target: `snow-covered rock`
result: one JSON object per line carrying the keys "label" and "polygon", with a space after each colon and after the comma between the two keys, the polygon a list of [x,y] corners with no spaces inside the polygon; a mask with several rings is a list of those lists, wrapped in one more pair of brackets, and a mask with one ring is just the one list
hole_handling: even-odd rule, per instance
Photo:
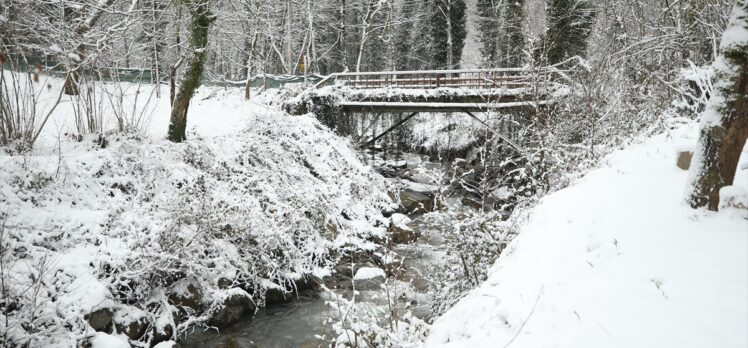
{"label": "snow-covered rock", "polygon": [[408,225],[412,220],[407,216],[403,214],[395,213],[390,218],[392,226],[394,226],[401,229],[408,230],[412,230],[408,226]]}
{"label": "snow-covered rock", "polygon": [[395,213],[390,218],[391,221],[389,231],[392,242],[399,244],[406,243],[411,243],[417,239],[417,233],[407,224],[411,223],[411,219],[407,216],[403,214]]}
{"label": "snow-covered rock", "polygon": [[374,290],[379,289],[380,285],[384,283],[386,279],[386,275],[384,271],[380,268],[374,267],[362,267],[356,271],[353,279],[356,290]]}
{"label": "snow-covered rock", "polygon": [[112,335],[101,332],[97,332],[91,341],[91,348],[130,348],[129,344],[126,337],[122,337],[122,335]]}
{"label": "snow-covered rock", "polygon": [[404,187],[400,190],[399,195],[400,203],[405,211],[409,213],[425,213],[433,210],[435,206],[435,194],[436,188],[430,185],[411,182],[407,182]]}

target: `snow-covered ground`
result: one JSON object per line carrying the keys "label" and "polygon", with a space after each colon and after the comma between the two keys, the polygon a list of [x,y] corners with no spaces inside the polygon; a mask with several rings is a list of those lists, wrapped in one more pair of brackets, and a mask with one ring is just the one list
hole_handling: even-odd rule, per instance
{"label": "snow-covered ground", "polygon": [[[173,338],[194,324],[212,320],[234,296],[249,298],[241,305],[262,304],[264,289],[291,289],[301,276],[328,276],[335,265],[334,257],[343,250],[375,249],[374,239],[383,240],[387,222],[380,212],[389,203],[383,178],[362,162],[348,139],[337,136],[311,116],[290,116],[267,105],[275,101],[274,91],[256,96],[251,103],[243,100],[242,89],[201,88],[192,102],[188,118],[188,140],[178,145],[165,140],[169,114],[168,89],[162,88],[162,97],[148,104],[150,123],[145,132],[109,133],[104,147],[95,134],[79,138],[64,135],[75,132],[72,102],[64,98],[33,150],[22,154],[0,152],[0,259],[4,308],[13,308],[0,314],[0,344],[67,347],[82,346],[90,339],[100,347],[111,347],[116,341],[129,342],[123,332],[130,330],[130,345],[145,346]],[[55,87],[42,93],[40,108],[54,98],[62,81],[52,81]],[[130,109],[134,104],[134,89],[124,104]],[[98,312],[99,324],[85,318]],[[178,299],[187,296],[197,302],[188,304]],[[149,95],[149,86],[140,95]]]}
{"label": "snow-covered ground", "polygon": [[[162,98],[142,103],[151,90],[147,86],[137,94],[147,119],[141,133],[109,134],[105,148],[92,135],[79,139],[63,135],[75,132],[72,101],[64,98],[33,151],[23,154],[0,154],[0,213],[4,290],[16,309],[0,315],[0,330],[16,343],[29,342],[31,346],[76,346],[90,340],[95,347],[147,345],[170,326],[174,334],[206,320],[229,298],[238,294],[260,302],[263,296],[244,290],[290,288],[301,275],[327,276],[335,266],[332,255],[344,249],[375,250],[374,240],[383,238],[388,222],[379,212],[388,205],[383,178],[359,160],[349,140],[335,135],[311,116],[290,116],[277,110],[281,97],[271,90],[245,102],[242,89],[200,88],[190,107],[187,142],[178,145],[164,140],[168,125],[168,89],[162,88]],[[748,347],[748,211],[728,208],[718,213],[690,209],[682,202],[688,173],[676,167],[675,151],[685,143],[695,143],[696,123],[680,121],[685,124],[607,157],[601,168],[592,171],[570,187],[544,197],[531,213],[531,218],[489,272],[489,279],[434,322],[424,347]],[[472,142],[482,125],[460,115],[438,119],[421,119],[412,129],[415,142],[427,147],[464,145]],[[103,309],[112,312],[112,327],[96,333],[85,316]],[[171,295],[191,294],[188,284],[200,288],[199,308],[187,308]],[[141,321],[150,323],[141,339],[128,340],[121,327]],[[744,155],[735,184],[748,189],[748,157]],[[383,276],[380,269],[363,268],[353,276],[359,281]],[[62,81],[52,81],[54,88],[42,93],[42,103],[52,101]],[[418,334],[405,334],[400,342],[420,339],[425,323],[414,321]],[[135,85],[121,84],[129,89],[124,106],[135,106]],[[405,215],[391,217],[400,228],[408,228]],[[452,134],[441,131],[454,122],[462,126]]]}
{"label": "snow-covered ground", "polygon": [[[187,128],[189,133],[203,137],[210,137],[231,134],[250,124],[251,115],[264,114],[277,110],[272,105],[281,101],[277,97],[278,89],[271,89],[262,93],[253,89],[251,101],[245,101],[243,88],[202,87],[198,90],[190,105]],[[110,93],[124,92],[124,102],[112,101],[103,93],[99,93],[98,100],[103,107],[105,129],[112,129],[116,125],[112,109],[122,106],[125,114],[137,116],[142,114],[141,128],[152,139],[162,139],[166,137],[169,121],[169,88],[165,85],[160,86],[160,98],[158,98],[153,86],[123,82],[117,85],[109,83],[103,85]],[[40,138],[38,147],[55,146],[60,135],[76,133],[74,111],[75,97],[63,96],[59,105],[46,125]],[[57,97],[57,93],[62,85],[62,80],[53,78],[46,81],[53,88],[41,90],[40,105],[43,112]],[[100,91],[103,86],[98,85]]]}
{"label": "snow-covered ground", "polygon": [[[695,138],[696,127],[692,124],[609,155],[601,168],[590,172],[575,185],[545,197],[533,211],[531,219],[491,269],[487,280],[434,323],[425,347],[572,347],[576,348],[619,347],[748,347],[748,215],[745,210],[729,209],[717,213],[691,209],[682,202],[688,173],[675,166],[676,143]],[[745,153],[735,184],[748,187],[747,157]]]}

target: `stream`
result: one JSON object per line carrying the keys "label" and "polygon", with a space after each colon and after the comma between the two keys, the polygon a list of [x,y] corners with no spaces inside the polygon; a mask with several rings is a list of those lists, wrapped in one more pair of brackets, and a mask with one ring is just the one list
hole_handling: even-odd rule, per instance
{"label": "stream", "polygon": [[[247,319],[221,331],[197,329],[179,342],[178,347],[185,348],[212,347],[218,348],[253,347],[271,348],[312,347],[327,347],[330,338],[335,337],[329,322],[340,315],[327,302],[332,298],[329,293],[322,292],[317,298],[301,297],[288,304],[276,305],[260,309],[253,318]],[[420,234],[416,242],[409,244],[394,244],[390,250],[402,266],[397,274],[387,278],[387,291],[377,288],[370,290],[356,290],[356,302],[385,307],[389,304],[388,298],[394,298],[395,313],[404,314],[408,309],[417,317],[428,321],[431,314],[431,297],[429,293],[429,280],[445,253],[443,249],[443,232],[454,224],[448,214],[436,211],[424,214],[413,214],[408,216],[413,220],[407,225]],[[396,167],[406,167],[408,178],[423,184],[436,178],[442,169],[440,164],[427,161],[425,157],[406,153],[402,159],[386,161]],[[351,285],[332,290],[337,295],[349,300],[352,296]],[[409,184],[411,181],[397,177],[389,177],[388,181],[395,185]],[[448,201],[447,206],[459,205],[458,200]],[[383,163],[381,158],[374,158],[378,165]]]}

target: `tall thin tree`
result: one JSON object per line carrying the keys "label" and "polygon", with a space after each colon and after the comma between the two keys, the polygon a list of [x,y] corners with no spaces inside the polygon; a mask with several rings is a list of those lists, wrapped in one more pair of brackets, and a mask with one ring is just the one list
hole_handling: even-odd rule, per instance
{"label": "tall thin tree", "polygon": [[182,0],[182,5],[187,7],[191,15],[190,30],[190,43],[191,55],[189,63],[184,72],[179,89],[173,101],[171,113],[171,117],[168,132],[168,139],[175,142],[180,142],[186,139],[186,134],[187,114],[190,101],[199,85],[207,55],[208,35],[210,25],[215,19],[214,15],[210,12],[209,7],[210,0]]}

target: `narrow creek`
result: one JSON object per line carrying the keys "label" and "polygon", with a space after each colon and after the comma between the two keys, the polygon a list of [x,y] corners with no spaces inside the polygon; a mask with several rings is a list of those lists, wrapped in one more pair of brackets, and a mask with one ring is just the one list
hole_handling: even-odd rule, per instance
{"label": "narrow creek", "polygon": [[[179,341],[178,347],[185,348],[212,347],[218,348],[251,347],[273,348],[300,347],[325,347],[334,335],[330,323],[340,315],[327,303],[331,298],[331,294],[322,292],[318,297],[300,297],[287,304],[275,305],[260,309],[253,318],[245,320],[219,332],[199,329]],[[444,258],[443,235],[454,224],[449,215],[438,211],[421,214],[411,214],[408,226],[419,234],[418,240],[409,244],[394,244],[386,255],[394,255],[393,261],[398,265],[396,274],[388,276],[386,290],[378,286],[364,287],[356,286],[356,302],[385,307],[392,304],[396,313],[402,314],[409,310],[418,318],[428,320],[431,313],[431,297],[429,291],[429,280]],[[436,181],[443,169],[439,163],[429,162],[424,155],[406,154],[402,159],[385,161],[393,167],[398,167],[408,173],[407,180],[398,175],[387,179],[393,185],[421,185]],[[340,288],[332,290],[336,295],[350,300],[353,293],[351,284],[339,284]],[[459,208],[459,199],[446,202],[450,209]],[[383,159],[378,157],[370,160],[382,165]],[[359,268],[368,265],[354,265]]]}

